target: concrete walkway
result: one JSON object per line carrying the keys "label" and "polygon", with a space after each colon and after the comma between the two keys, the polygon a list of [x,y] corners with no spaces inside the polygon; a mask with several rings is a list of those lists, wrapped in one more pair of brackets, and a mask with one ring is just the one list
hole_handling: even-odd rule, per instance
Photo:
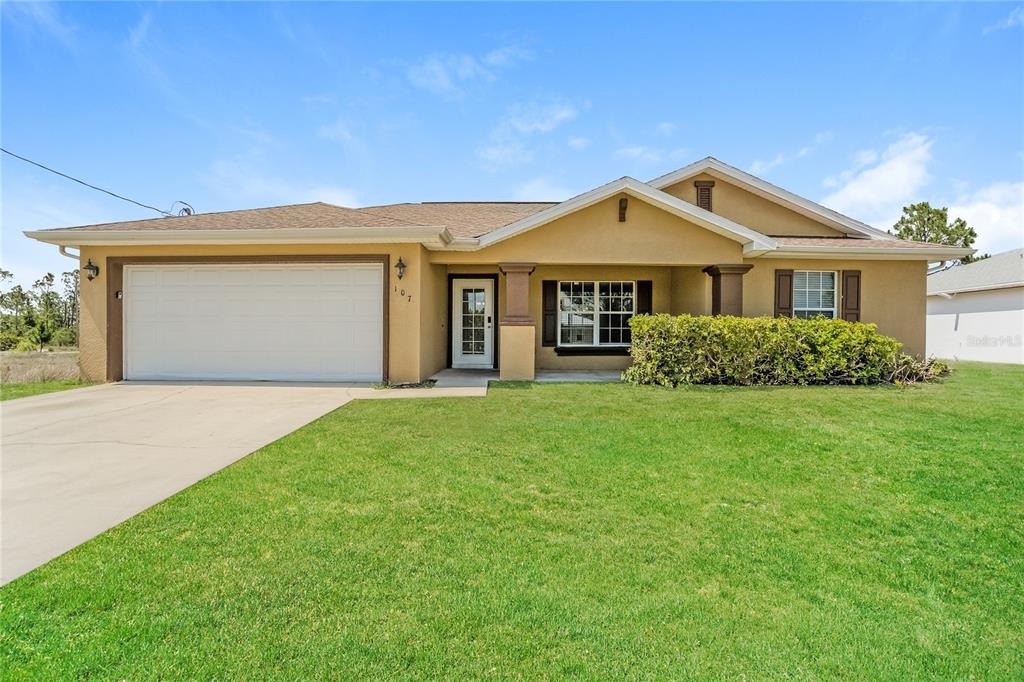
{"label": "concrete walkway", "polygon": [[0,402],[0,585],[8,582],[315,419],[355,399],[388,399],[486,396],[486,386],[380,390],[358,385],[247,383],[130,383],[104,385]]}
{"label": "concrete walkway", "polygon": [[476,369],[466,369],[446,368],[429,378],[435,382],[435,388],[446,388],[487,387],[490,381],[499,381],[499,374],[498,370]]}

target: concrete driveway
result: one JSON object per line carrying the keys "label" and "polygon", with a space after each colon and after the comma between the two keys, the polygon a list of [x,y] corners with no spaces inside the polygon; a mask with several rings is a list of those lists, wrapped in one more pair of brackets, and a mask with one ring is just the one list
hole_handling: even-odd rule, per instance
{"label": "concrete driveway", "polygon": [[0,442],[2,449],[0,492],[0,584],[6,583],[237,460],[370,390],[339,386],[279,384],[113,384],[56,393],[0,403]]}

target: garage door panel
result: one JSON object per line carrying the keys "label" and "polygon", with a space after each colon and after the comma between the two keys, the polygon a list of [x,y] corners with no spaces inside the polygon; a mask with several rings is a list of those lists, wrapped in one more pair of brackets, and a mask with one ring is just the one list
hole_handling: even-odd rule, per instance
{"label": "garage door panel", "polygon": [[125,378],[152,379],[379,381],[382,377],[383,301],[381,264],[332,264],[301,266],[275,265],[203,265],[187,266],[125,266]]}

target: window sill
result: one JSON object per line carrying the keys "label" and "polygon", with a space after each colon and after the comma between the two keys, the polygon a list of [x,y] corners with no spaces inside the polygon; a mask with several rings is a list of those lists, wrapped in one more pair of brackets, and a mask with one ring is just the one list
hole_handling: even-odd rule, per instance
{"label": "window sill", "polygon": [[629,346],[556,346],[554,349],[557,356],[625,356],[629,355]]}

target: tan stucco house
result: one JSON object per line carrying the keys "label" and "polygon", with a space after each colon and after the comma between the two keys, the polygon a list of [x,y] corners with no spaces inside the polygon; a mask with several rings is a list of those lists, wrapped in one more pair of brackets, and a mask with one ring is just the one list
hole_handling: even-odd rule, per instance
{"label": "tan stucco house", "polygon": [[641,313],[827,316],[876,323],[882,332],[898,338],[912,355],[925,353],[927,262],[958,258],[972,251],[898,239],[709,157],[646,183],[625,177],[560,203],[474,202],[408,203],[355,209],[316,203],[26,232],[33,239],[79,250],[82,269],[80,340],[82,374],[93,380],[152,379],[380,381],[419,382],[446,367],[498,368],[502,378],[532,379],[537,369],[618,369],[628,365],[629,317]]}

